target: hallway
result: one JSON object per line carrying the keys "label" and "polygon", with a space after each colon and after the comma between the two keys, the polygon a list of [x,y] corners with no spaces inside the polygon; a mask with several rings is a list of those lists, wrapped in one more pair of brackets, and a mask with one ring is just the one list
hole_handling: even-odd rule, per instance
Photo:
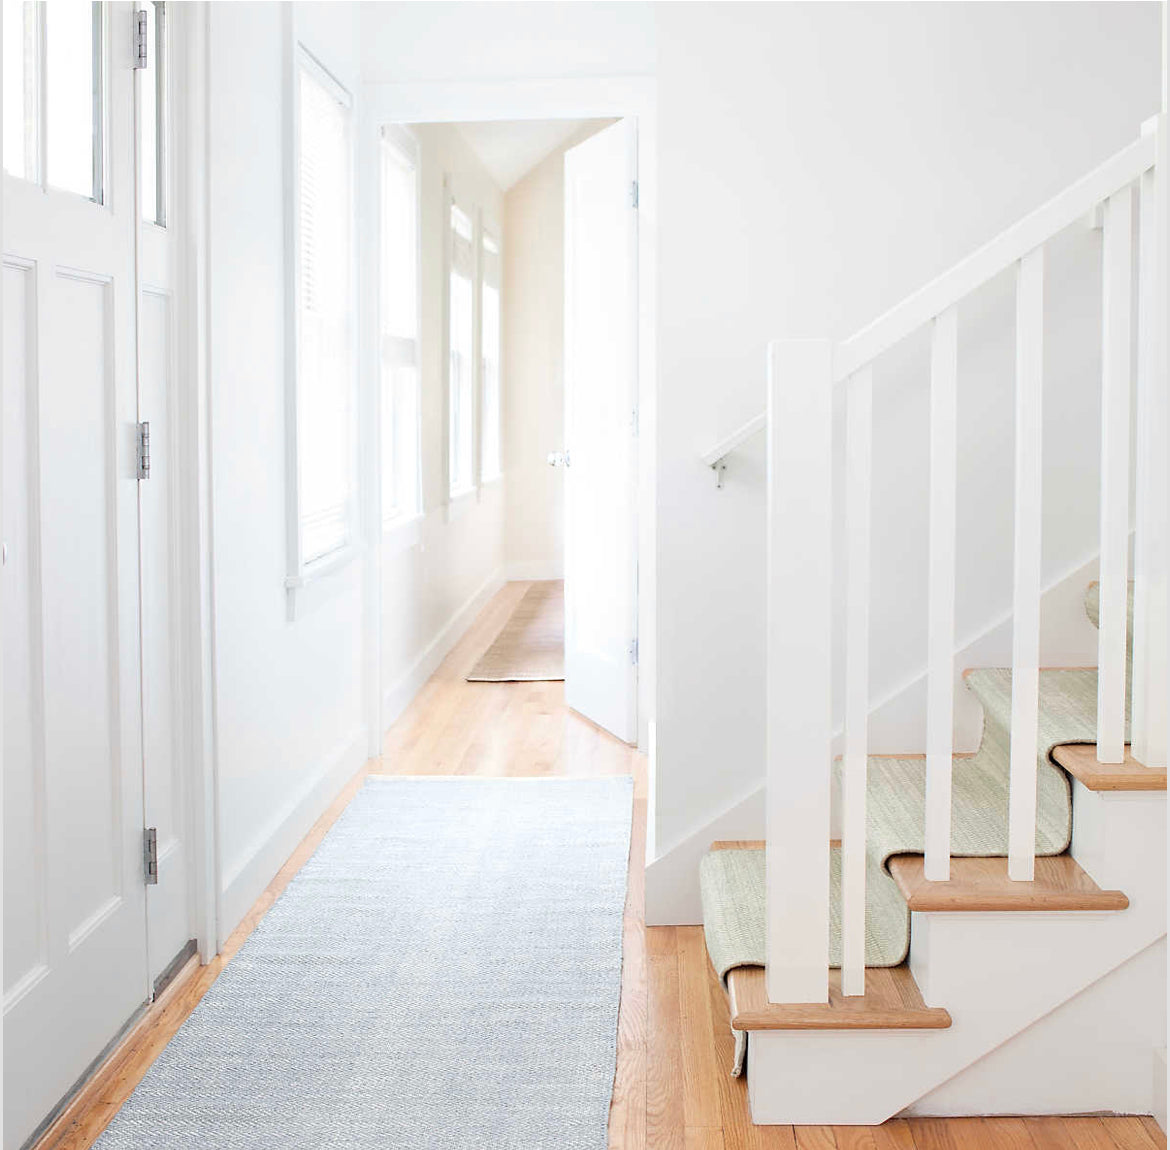
{"label": "hallway", "polygon": [[647,786],[645,758],[564,708],[562,682],[470,683],[463,677],[491,643],[530,584],[515,581],[502,588],[387,735],[381,761],[373,760],[352,780],[291,857],[216,960],[202,969],[191,963],[40,1145],[40,1150],[83,1150],[91,1145],[152,1062],[347,805],[368,774],[525,776],[633,774],[635,781],[634,831],[625,924],[625,948],[617,1065],[610,1131],[611,1150],[1052,1150],[1153,1150],[1167,1143],[1151,1118],[1014,1118],[893,1121],[880,1128],[754,1127],[749,1120],[745,1080],[728,1077],[731,1044],[725,997],[709,968],[700,927],[643,928],[643,867]]}

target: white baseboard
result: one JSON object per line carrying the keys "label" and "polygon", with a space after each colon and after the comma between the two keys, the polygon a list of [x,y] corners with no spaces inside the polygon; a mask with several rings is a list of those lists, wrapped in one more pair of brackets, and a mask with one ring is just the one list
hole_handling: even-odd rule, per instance
{"label": "white baseboard", "polygon": [[763,838],[765,825],[764,790],[762,786],[732,804],[647,866],[645,881],[645,921],[648,926],[677,925],[699,925],[703,921],[698,879],[699,863],[715,840],[751,840]]}
{"label": "white baseboard", "polygon": [[[648,925],[694,925],[702,922],[698,883],[698,863],[712,841],[764,838],[764,785],[757,786],[667,848],[648,866],[646,881],[646,918]],[[1042,616],[1051,630],[1042,635],[1042,660],[1045,666],[1095,666],[1097,633],[1083,611],[1083,594],[1097,573],[1096,556],[1067,570],[1044,590]],[[921,753],[925,726],[926,674],[923,670],[874,703],[870,713],[869,730],[871,752],[876,754]],[[961,674],[966,668],[1010,665],[1011,613],[997,619],[965,643],[956,655],[956,750],[977,750],[982,732],[982,711],[976,699],[962,687]],[[832,836],[840,837],[839,805],[834,794]]]}
{"label": "white baseboard", "polygon": [[367,733],[364,726],[352,732],[329,754],[302,787],[274,816],[257,837],[257,844],[249,855],[225,876],[220,903],[217,952],[317,820],[367,759]]}
{"label": "white baseboard", "polygon": [[507,581],[501,569],[492,574],[470,598],[457,610],[400,677],[384,693],[381,711],[381,723],[383,734],[397,720],[454,646],[463,636],[483,608]]}
{"label": "white baseboard", "polygon": [[1167,1051],[1165,1047],[1160,1047],[1154,1051],[1154,1059],[1153,1102],[1152,1113],[1154,1118],[1163,1132],[1167,1131]]}
{"label": "white baseboard", "polygon": [[538,581],[563,579],[563,561],[558,560],[541,560],[513,561],[505,565],[504,578],[505,582],[524,581]]}

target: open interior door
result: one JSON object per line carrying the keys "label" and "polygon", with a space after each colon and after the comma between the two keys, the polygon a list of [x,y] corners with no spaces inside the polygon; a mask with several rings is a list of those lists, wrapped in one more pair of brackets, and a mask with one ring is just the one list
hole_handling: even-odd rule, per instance
{"label": "open interior door", "polygon": [[568,705],[628,743],[637,739],[637,436],[638,346],[636,124],[628,119],[617,122],[565,153],[565,320],[564,324],[565,454],[565,686]]}

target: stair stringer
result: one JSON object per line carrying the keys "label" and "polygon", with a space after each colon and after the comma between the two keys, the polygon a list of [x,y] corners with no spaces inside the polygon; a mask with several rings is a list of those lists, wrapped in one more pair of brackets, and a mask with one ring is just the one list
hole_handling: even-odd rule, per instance
{"label": "stair stringer", "polygon": [[[1124,890],[1131,906],[1122,912],[917,912],[912,915],[910,965],[927,1005],[946,1007],[954,1020],[951,1029],[934,1031],[753,1031],[748,1044],[748,1079],[753,1121],[760,1124],[879,1124],[903,1110],[1166,936],[1166,797],[1164,792],[1106,796],[1079,789],[1074,794],[1074,826],[1091,831],[1096,868],[1091,859],[1078,859],[1096,881]],[[1037,1075],[1051,1074],[1049,1067],[1037,1066]]]}

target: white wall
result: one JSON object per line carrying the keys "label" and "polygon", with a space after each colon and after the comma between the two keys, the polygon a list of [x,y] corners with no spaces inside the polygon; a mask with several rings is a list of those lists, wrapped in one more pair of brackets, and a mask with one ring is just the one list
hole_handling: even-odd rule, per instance
{"label": "white wall", "polygon": [[564,307],[564,151],[592,135],[610,121],[600,120],[582,128],[511,187],[504,196],[505,231],[503,320],[504,440],[507,483],[506,556],[510,577],[555,578],[563,574],[563,469],[549,467],[546,455],[564,448],[563,335]]}
{"label": "white wall", "polygon": [[[217,755],[221,940],[230,932],[349,774],[361,764],[365,750],[362,651],[363,599],[360,563],[353,563],[320,585],[317,606],[292,623],[286,613],[285,410],[285,252],[284,81],[288,10],[283,4],[211,5],[210,42],[210,385]],[[352,92],[358,91],[356,12],[345,6],[297,5],[300,36]]]}
{"label": "white wall", "polygon": [[480,487],[477,494],[448,509],[445,443],[447,431],[446,378],[444,359],[444,248],[447,219],[443,179],[449,174],[462,207],[500,225],[504,215],[503,196],[454,127],[431,124],[412,128],[420,144],[422,257],[421,429],[423,512],[422,520],[385,536],[382,557],[382,728],[390,725],[503,578],[504,484],[499,480]]}
{"label": "white wall", "polygon": [[[761,445],[733,459],[725,489],[717,492],[697,453],[763,408],[766,341],[783,335],[844,337],[1130,140],[1158,105],[1158,6],[1154,4],[889,4],[663,5],[657,9],[660,208],[658,555],[659,664],[657,834],[661,850],[750,790],[763,774],[763,473]],[[877,696],[912,675],[924,660],[926,492],[924,347],[916,346],[878,368],[875,401],[875,463],[873,692]],[[1010,294],[999,285],[961,312],[959,635],[975,634],[1010,602]],[[1050,278],[1049,338],[1069,336],[1068,355],[1050,364],[1047,383],[1045,571],[1053,576],[1095,548],[1094,469],[1095,235],[1083,230],[1060,243]]]}
{"label": "white wall", "polygon": [[598,76],[644,76],[654,71],[654,4],[642,2],[519,3],[433,2],[390,2],[362,5],[362,76],[367,83],[430,81],[473,81],[586,78]]}

